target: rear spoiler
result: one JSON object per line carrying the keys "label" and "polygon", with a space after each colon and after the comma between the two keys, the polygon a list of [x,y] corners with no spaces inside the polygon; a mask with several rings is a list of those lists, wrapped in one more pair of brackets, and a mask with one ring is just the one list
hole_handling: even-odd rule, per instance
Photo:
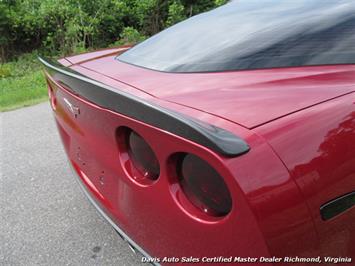
{"label": "rear spoiler", "polygon": [[242,139],[228,131],[218,127],[208,124],[185,115],[162,107],[125,92],[121,91],[85,76],[71,69],[50,60],[39,57],[39,61],[44,65],[46,70],[59,84],[63,84],[67,89],[89,101],[103,108],[116,112],[184,138],[199,144],[225,156],[234,157],[244,154],[250,150],[248,144]]}

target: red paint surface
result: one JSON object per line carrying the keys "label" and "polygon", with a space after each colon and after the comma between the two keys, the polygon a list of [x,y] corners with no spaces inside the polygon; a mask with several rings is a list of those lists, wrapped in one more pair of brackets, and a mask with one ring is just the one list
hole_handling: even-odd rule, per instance
{"label": "red paint surface", "polygon": [[[202,257],[225,256],[257,257],[264,256],[342,256],[355,257],[355,208],[351,209],[339,216],[325,222],[320,219],[319,210],[320,205],[332,199],[355,189],[355,65],[294,68],[206,74],[171,74],[149,71],[117,62],[110,55],[71,67],[92,78],[145,99],[189,115],[231,131],[245,140],[252,148],[247,154],[234,158],[225,158],[199,145],[153,127],[99,107],[53,85],[51,93],[56,99],[55,115],[68,156],[85,175],[84,183],[101,196],[96,198],[118,225],[137,243],[153,257],[173,256],[177,257],[186,256]],[[233,205],[231,213],[221,219],[208,217],[185,201],[174,174],[174,164],[170,159],[176,152],[187,152],[195,154],[206,160],[223,176],[232,196]],[[152,147],[160,163],[161,174],[157,182],[147,186],[137,185],[124,167],[117,143],[116,130],[121,126],[130,127],[141,135]],[[64,97],[80,109],[80,115],[75,119],[64,105]],[[100,178],[103,174],[105,182],[101,185]],[[82,59],[88,60],[88,55]]]}
{"label": "red paint surface", "polygon": [[256,130],[258,134],[263,135],[279,155],[286,165],[301,191],[314,219],[322,250],[325,256],[332,256],[355,257],[355,209],[353,208],[338,216],[326,222],[321,220],[319,206],[335,198],[355,190],[355,92],[350,95],[344,96],[315,107],[281,119],[268,124]]}
{"label": "red paint surface", "polygon": [[153,71],[129,65],[115,60],[113,55],[80,64],[82,66],[110,77],[114,79],[123,81],[158,98],[195,108],[238,123],[248,128],[252,128],[285,115],[350,92],[354,91],[355,77],[355,65],[339,66],[328,66],[242,71],[216,73],[182,74],[175,74]]}

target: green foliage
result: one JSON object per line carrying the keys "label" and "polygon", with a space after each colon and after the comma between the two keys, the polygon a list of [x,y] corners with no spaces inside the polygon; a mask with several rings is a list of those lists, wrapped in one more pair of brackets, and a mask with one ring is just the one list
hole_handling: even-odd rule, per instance
{"label": "green foliage", "polygon": [[184,8],[183,4],[179,1],[173,1],[169,6],[168,13],[168,17],[166,22],[166,26],[170,26],[175,24],[185,19],[186,19],[185,11]]}
{"label": "green foliage", "polygon": [[111,45],[109,46],[113,47],[123,45],[132,45],[140,42],[146,39],[146,36],[142,35],[139,31],[132,27],[125,27],[120,35],[119,39]]}
{"label": "green foliage", "polygon": [[0,65],[0,79],[3,78],[10,77],[12,72],[11,71],[11,67],[9,65],[5,64],[4,65]]}
{"label": "green foliage", "polygon": [[47,91],[43,73],[38,61],[36,52],[29,54],[24,54],[14,61],[0,65],[0,111],[10,110],[15,108],[30,105],[45,100],[47,97]]}
{"label": "green foliage", "polygon": [[137,43],[158,32],[193,15],[204,12],[227,2],[227,0],[99,0],[95,1],[79,0],[0,0],[0,111],[8,110],[42,101],[48,97],[44,78],[37,59],[38,53],[54,57],[79,53],[103,47]]}
{"label": "green foliage", "polygon": [[9,46],[10,42],[9,35],[10,35],[8,31],[11,23],[11,19],[9,15],[9,11],[7,7],[4,3],[0,1],[0,63],[5,60],[5,46]]}
{"label": "green foliage", "polygon": [[15,59],[13,61],[2,64],[0,64],[0,73],[8,73],[6,75],[2,75],[0,74],[0,77],[4,78],[9,77],[21,77],[29,73],[34,70],[39,70],[40,66],[37,57],[39,56],[38,55],[37,51],[32,51],[34,52],[30,53],[23,54]]}
{"label": "green foliage", "polygon": [[47,90],[46,85],[43,74],[42,70],[38,70],[18,78],[6,78],[0,80],[0,111],[4,111],[11,110],[16,108],[31,105],[43,101],[47,99]]}
{"label": "green foliage", "polygon": [[0,63],[27,52],[37,49],[43,54],[54,55],[66,55],[95,48],[106,47],[112,43],[119,44],[139,41],[160,31],[166,26],[170,26],[190,16],[209,10],[226,2],[226,0],[100,0],[96,1],[76,0],[0,0]]}
{"label": "green foliage", "polygon": [[227,0],[215,0],[215,6],[217,7],[225,4],[229,1]]}

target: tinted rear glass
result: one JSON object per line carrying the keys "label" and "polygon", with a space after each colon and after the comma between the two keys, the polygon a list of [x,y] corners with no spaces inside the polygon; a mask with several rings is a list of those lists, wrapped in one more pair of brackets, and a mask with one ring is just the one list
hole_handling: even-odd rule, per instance
{"label": "tinted rear glass", "polygon": [[121,61],[147,68],[160,71],[177,72],[202,72],[300,66],[307,65],[342,64],[355,64],[355,1],[349,0],[284,0],[280,1],[270,0],[257,1],[253,0],[237,0],[209,12],[198,15],[167,29],[132,48],[118,57]]}

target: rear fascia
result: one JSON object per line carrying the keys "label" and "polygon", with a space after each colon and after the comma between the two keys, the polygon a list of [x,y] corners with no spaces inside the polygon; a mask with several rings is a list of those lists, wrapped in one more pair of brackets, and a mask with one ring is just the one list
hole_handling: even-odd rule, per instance
{"label": "rear fascia", "polygon": [[[98,202],[97,206],[128,236],[150,254],[156,256],[232,256],[255,257],[275,255],[283,256],[288,255],[317,254],[312,222],[302,197],[287,170],[277,156],[263,139],[250,131],[241,134],[250,147],[250,151],[241,156],[226,156],[215,150],[168,131],[101,106],[85,99],[77,92],[72,90],[58,78],[62,76],[55,70],[47,69],[48,86],[53,86],[52,96],[57,99],[52,106],[65,149],[71,162],[76,168],[76,172],[85,174],[90,184],[81,179],[91,196]],[[209,163],[224,179],[231,193],[233,203],[231,212],[223,218],[212,219],[192,208],[188,210],[181,206],[179,185],[171,174],[174,164],[171,159],[174,154],[183,152],[195,154]],[[122,167],[115,137],[116,129],[121,126],[129,127],[141,135],[150,145],[156,154],[161,166],[161,174],[157,182],[150,186],[142,186],[136,183]],[[77,117],[71,112],[66,104],[65,98],[81,111]],[[232,132],[243,132],[214,120],[219,125],[224,125]],[[107,89],[100,82],[94,83],[101,87],[96,93]],[[105,185],[101,184],[99,178],[102,174],[106,177]],[[114,88],[109,88],[110,93],[118,93]],[[299,245],[298,239],[307,244]]]}
{"label": "rear fascia", "polygon": [[[252,256],[268,256],[268,251],[253,214],[244,198],[244,194],[239,187],[234,174],[229,171],[230,166],[242,158],[240,168],[243,164],[243,159],[249,155],[256,156],[250,152],[238,157],[224,157],[200,145],[160,129],[122,115],[97,106],[73,94],[48,77],[48,81],[53,90],[52,94],[56,101],[53,107],[56,120],[65,149],[71,163],[88,193],[97,202],[97,206],[133,241],[139,244],[143,250],[154,257],[175,256],[229,256],[236,255],[245,257]],[[208,216],[187,202],[180,200],[183,196],[176,177],[172,174],[174,170],[174,155],[180,153],[192,153],[206,161],[220,173],[231,192],[233,205],[230,213],[226,216],[217,218]],[[124,166],[122,152],[117,146],[116,131],[122,127],[127,127],[133,130],[143,137],[155,152],[161,166],[161,173],[159,179],[151,185],[144,185],[137,183]],[[76,118],[70,111],[66,104],[65,99],[80,109],[80,113]],[[99,178],[104,176],[104,182]]]}

